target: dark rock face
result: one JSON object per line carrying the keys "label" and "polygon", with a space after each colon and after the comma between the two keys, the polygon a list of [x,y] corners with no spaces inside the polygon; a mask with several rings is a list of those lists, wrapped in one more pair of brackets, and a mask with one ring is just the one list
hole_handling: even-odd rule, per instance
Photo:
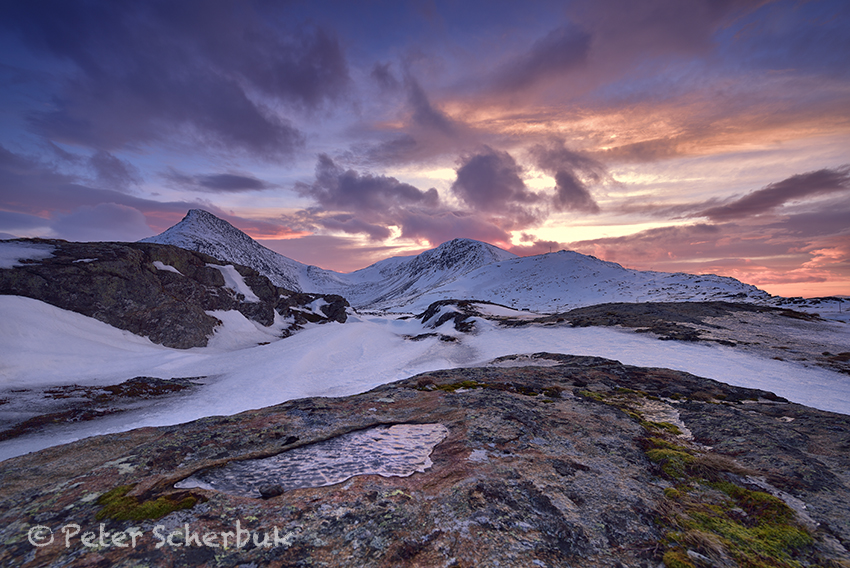
{"label": "dark rock face", "polygon": [[[202,253],[185,250],[174,246],[145,243],[79,243],[49,240],[32,240],[55,247],[53,256],[9,269],[0,269],[0,294],[18,295],[40,300],[55,306],[95,318],[111,325],[149,338],[154,342],[170,347],[185,348],[204,346],[220,321],[205,312],[216,310],[237,310],[250,319],[266,326],[273,324],[276,310],[284,316],[294,315],[294,326],[311,321],[345,321],[347,302],[338,296],[329,297],[326,301],[332,316],[310,318],[293,313],[293,308],[303,304],[280,297],[287,292],[274,286],[268,279],[252,269],[237,265],[232,265],[259,301],[250,301],[227,286],[222,271],[214,267],[226,264]],[[309,303],[323,295],[300,295],[298,300]]]}
{"label": "dark rock face", "polygon": [[[490,303],[488,302],[479,302],[468,300],[462,300],[448,299],[434,302],[422,313],[415,316],[416,318],[421,320],[431,328],[438,328],[448,321],[452,321],[455,329],[462,332],[471,332],[474,326],[474,322],[469,319],[473,317],[481,316],[480,312],[474,308],[476,303]],[[435,318],[444,308],[446,308],[440,316]]]}
{"label": "dark rock face", "polygon": [[[648,444],[670,447],[658,451],[728,468],[723,485],[760,483],[804,502],[811,539],[792,551],[800,565],[846,566],[850,541],[850,452],[850,418],[785,402],[767,392],[733,387],[677,371],[631,367],[600,358],[538,354],[499,361],[508,365],[521,360],[535,366],[474,368],[430,372],[351,397],[302,399],[229,417],[212,417],[179,426],[143,429],[85,440],[0,462],[0,563],[24,567],[66,565],[247,566],[629,566],[655,568],[668,553],[686,558],[712,555],[711,540],[688,541],[670,533],[671,506],[686,493],[715,499],[714,507],[749,521],[754,509],[739,510],[717,499],[718,491],[693,477],[672,479],[646,449]],[[407,423],[440,423],[449,435],[433,449],[431,468],[407,477],[357,476],[337,485],[297,488],[275,496],[280,480],[269,479],[260,499],[195,488],[189,490],[196,505],[130,521],[105,518],[97,495],[128,485],[131,505],[177,503],[188,495],[172,485],[192,474],[238,460],[267,457],[371,427]],[[77,535],[66,548],[60,527],[73,522],[86,531],[129,531],[133,526],[143,534],[134,548],[84,546]],[[260,544],[214,548],[178,536],[164,545],[153,535],[189,530],[199,534],[235,531],[237,520],[241,528],[257,534]],[[58,536],[54,544],[36,549],[28,540],[27,533],[35,525],[47,526]],[[690,443],[667,422],[654,422],[650,407],[666,409],[693,437]],[[262,535],[278,529],[279,539],[262,547]],[[760,566],[792,566],[763,557]],[[777,508],[765,493],[752,495]]]}

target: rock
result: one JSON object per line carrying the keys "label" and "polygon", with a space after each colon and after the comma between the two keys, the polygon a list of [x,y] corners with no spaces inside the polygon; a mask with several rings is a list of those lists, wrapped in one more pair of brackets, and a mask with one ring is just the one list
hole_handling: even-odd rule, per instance
{"label": "rock", "polygon": [[205,312],[217,310],[237,310],[247,318],[268,327],[274,322],[275,311],[288,316],[297,309],[322,297],[330,312],[295,318],[294,328],[308,322],[345,321],[348,303],[339,296],[311,294],[294,294],[274,286],[267,278],[251,268],[232,265],[257,300],[250,301],[240,292],[227,287],[222,271],[216,268],[227,264],[202,253],[185,250],[174,246],[146,243],[79,243],[56,240],[21,239],[17,241],[53,245],[53,256],[11,268],[0,269],[0,294],[21,295],[97,319],[115,327],[150,338],[153,342],[176,348],[204,347],[220,320]]}
{"label": "rock", "polygon": [[[102,565],[224,566],[253,565],[312,566],[658,566],[663,557],[688,559],[688,549],[718,563],[718,538],[699,531],[686,540],[671,523],[693,499],[709,499],[697,510],[728,512],[728,518],[756,525],[761,506],[793,520],[793,511],[755,487],[799,500],[817,528],[793,550],[793,559],[803,565],[842,565],[850,538],[850,452],[850,417],[777,401],[770,393],[726,385],[677,371],[631,367],[607,359],[537,353],[516,360],[537,360],[535,366],[471,368],[429,372],[350,397],[303,399],[227,417],[211,417],[185,424],[95,437],[0,462],[0,562],[9,566]],[[379,425],[442,423],[449,435],[432,450],[430,467],[407,477],[356,476],[336,485],[295,488],[268,500],[200,488],[176,489],[174,484],[198,472],[253,458],[264,458]],[[212,549],[192,540],[185,546],[159,546],[154,530],[172,531],[204,533],[236,532],[241,529],[257,535],[259,544]],[[94,552],[76,536],[67,548],[60,529],[73,522],[86,531],[127,531],[134,527],[142,533],[135,548],[100,547]],[[98,496],[124,486],[129,507],[161,507],[158,515],[127,521],[106,517]],[[640,409],[666,404],[693,434],[693,441],[679,440],[670,425],[655,422]],[[45,525],[58,536],[54,544],[36,549],[27,539],[29,529]],[[730,504],[717,487],[733,487],[749,499]],[[680,459],[690,478],[676,480],[673,458]],[[702,485],[701,475],[717,476],[726,484]],[[262,535],[277,530],[277,540],[262,547]],[[791,415],[793,423],[776,419]]]}
{"label": "rock", "polygon": [[264,484],[256,487],[263,499],[270,499],[278,496],[283,494],[284,490],[282,486],[278,484]]}

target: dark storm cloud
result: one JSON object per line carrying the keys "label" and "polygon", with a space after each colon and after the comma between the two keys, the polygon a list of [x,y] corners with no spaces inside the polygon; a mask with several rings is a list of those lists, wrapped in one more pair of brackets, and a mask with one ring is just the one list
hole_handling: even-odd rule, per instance
{"label": "dark storm cloud", "polygon": [[554,198],[554,204],[556,209],[561,210],[566,210],[581,211],[589,213],[597,213],[601,211],[598,205],[590,194],[584,183],[577,178],[573,173],[565,170],[559,170],[554,175],[556,182],[556,194]]}
{"label": "dark storm cloud", "polygon": [[534,43],[530,50],[505,66],[497,72],[495,83],[496,88],[511,91],[521,90],[532,86],[537,82],[561,75],[585,64],[589,52],[591,36],[583,31],[572,26],[565,26],[550,31],[546,36]]}
{"label": "dark storm cloud", "polygon": [[553,201],[554,209],[561,211],[568,210],[595,213],[600,212],[600,208],[590,193],[585,181],[581,180],[580,175],[590,182],[599,182],[607,173],[605,167],[597,161],[567,149],[562,142],[556,141],[546,145],[540,144],[536,145],[530,150],[530,154],[539,168],[551,174],[556,180],[556,191]]}
{"label": "dark storm cloud", "polygon": [[323,29],[286,21],[273,5],[251,5],[243,2],[161,1],[134,3],[54,1],[34,3],[6,3],[0,15],[0,23],[21,36],[29,47],[75,65],[77,72],[65,81],[62,93],[53,100],[52,110],[35,113],[30,122],[42,133],[50,138],[106,149],[161,140],[176,134],[193,137],[198,144],[241,149],[265,155],[291,152],[304,142],[301,133],[256,99],[255,93],[286,104],[310,108],[340,96],[349,80],[346,62],[337,40]]}
{"label": "dark storm cloud", "polygon": [[749,217],[763,213],[791,201],[811,196],[846,191],[850,188],[850,165],[835,169],[826,169],[795,175],[784,180],[770,184],[763,188],[725,205],[709,208],[699,214],[716,221]]}
{"label": "dark storm cloud", "polygon": [[435,188],[422,191],[411,185],[402,182],[392,177],[361,174],[353,170],[346,170],[335,164],[331,158],[325,154],[321,154],[316,165],[316,181],[310,185],[302,183],[296,185],[296,189],[303,195],[312,197],[324,208],[328,210],[346,211],[363,213],[378,217],[398,207],[416,206],[433,208],[439,205],[439,196]]}
{"label": "dark storm cloud", "polygon": [[713,34],[723,26],[769,2],[770,0],[696,0],[685,2],[678,0],[646,0],[639,2],[628,0],[580,0],[568,6],[567,11],[572,20],[587,29],[592,30],[594,47],[608,53],[617,52],[624,61],[636,58],[674,53],[694,53],[711,49]]}
{"label": "dark storm cloud", "polygon": [[231,173],[187,175],[172,168],[161,176],[165,179],[186,188],[204,192],[219,193],[236,193],[240,192],[264,190],[272,188],[273,186],[261,180],[249,175]]}
{"label": "dark storm cloud", "polygon": [[37,216],[0,210],[0,228],[6,231],[16,232],[19,234],[27,234],[32,230],[42,228],[48,225],[48,220]]}
{"label": "dark storm cloud", "polygon": [[452,185],[453,192],[469,206],[475,210],[494,214],[515,220],[518,224],[527,225],[540,216],[540,212],[532,207],[542,202],[540,195],[529,190],[521,177],[523,170],[509,153],[492,149],[485,145],[480,152],[463,157],[457,170],[457,178]]}

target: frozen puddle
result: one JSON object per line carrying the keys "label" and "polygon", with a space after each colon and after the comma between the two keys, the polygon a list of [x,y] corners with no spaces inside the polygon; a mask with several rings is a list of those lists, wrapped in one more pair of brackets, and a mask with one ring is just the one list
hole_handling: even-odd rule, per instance
{"label": "frozen puddle", "polygon": [[277,485],[284,491],[298,488],[327,486],[339,483],[357,475],[377,474],[386,477],[405,477],[430,468],[432,464],[430,457],[433,448],[447,436],[449,430],[441,424],[402,424],[390,426],[383,426],[352,432],[324,441],[298,448],[267,458],[231,462],[225,466],[201,471],[175,484],[175,488],[201,488],[215,490],[235,495],[260,498],[260,486]]}

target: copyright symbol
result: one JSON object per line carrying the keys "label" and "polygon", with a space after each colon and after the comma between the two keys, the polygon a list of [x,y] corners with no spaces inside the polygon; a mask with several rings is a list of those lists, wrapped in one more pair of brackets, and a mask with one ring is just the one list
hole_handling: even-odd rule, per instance
{"label": "copyright symbol", "polygon": [[33,546],[42,547],[49,545],[54,541],[53,531],[49,527],[41,525],[35,525],[28,532],[28,540]]}

